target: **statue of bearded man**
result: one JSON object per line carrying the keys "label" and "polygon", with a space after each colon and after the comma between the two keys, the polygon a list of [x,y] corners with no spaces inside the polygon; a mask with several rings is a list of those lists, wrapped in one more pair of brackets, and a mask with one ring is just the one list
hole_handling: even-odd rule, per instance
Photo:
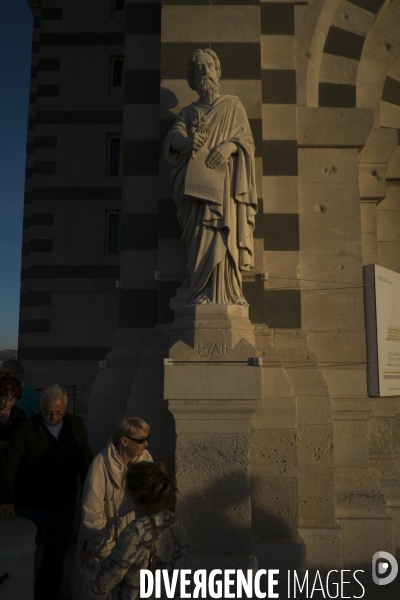
{"label": "statue of bearded man", "polygon": [[[203,304],[207,303],[248,305],[242,293],[242,272],[250,270],[254,266],[253,249],[254,218],[257,211],[257,198],[255,178],[254,143],[245,110],[237,96],[219,95],[220,63],[216,53],[210,49],[197,50],[190,56],[187,66],[187,78],[190,87],[198,93],[199,99],[181,110],[167,136],[164,145],[164,158],[172,165],[171,176],[178,219],[183,231],[182,238],[187,244],[187,279],[183,286],[188,288],[188,304]],[[196,191],[196,180],[200,191]]]}

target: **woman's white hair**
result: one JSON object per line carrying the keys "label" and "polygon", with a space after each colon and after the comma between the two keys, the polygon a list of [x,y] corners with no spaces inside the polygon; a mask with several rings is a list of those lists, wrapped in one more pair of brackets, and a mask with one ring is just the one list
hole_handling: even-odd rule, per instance
{"label": "woman's white hair", "polygon": [[138,417],[131,416],[124,414],[119,417],[116,422],[115,426],[114,441],[119,442],[122,436],[131,437],[135,437],[141,429],[144,431],[147,436],[150,430],[150,426],[143,420]]}
{"label": "woman's white hair", "polygon": [[52,384],[43,390],[41,397],[40,404],[42,408],[46,404],[57,401],[61,396],[64,400],[66,406],[68,401],[67,392],[65,388],[57,384]]}

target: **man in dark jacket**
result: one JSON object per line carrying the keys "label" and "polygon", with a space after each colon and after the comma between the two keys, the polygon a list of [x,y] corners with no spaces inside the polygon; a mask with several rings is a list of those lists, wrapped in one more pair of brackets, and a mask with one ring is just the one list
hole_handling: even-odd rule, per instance
{"label": "man in dark jacket", "polygon": [[88,441],[83,420],[79,417],[66,413],[67,394],[65,389],[55,384],[45,390],[41,402],[41,413],[29,419],[20,425],[13,434],[0,460],[0,518],[16,515],[33,521],[38,528],[38,535],[43,535],[43,559],[37,578],[35,588],[35,600],[55,600],[62,580],[64,559],[69,543],[72,531],[77,490],[78,476],[84,481],[93,457]]}

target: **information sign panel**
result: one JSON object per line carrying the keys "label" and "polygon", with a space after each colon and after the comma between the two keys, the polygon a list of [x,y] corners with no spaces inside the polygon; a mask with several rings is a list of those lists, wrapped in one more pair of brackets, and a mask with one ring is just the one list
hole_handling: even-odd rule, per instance
{"label": "information sign panel", "polygon": [[364,288],[367,341],[368,379],[368,395],[373,396],[391,396],[400,395],[400,274],[378,265],[366,265],[364,269]]}

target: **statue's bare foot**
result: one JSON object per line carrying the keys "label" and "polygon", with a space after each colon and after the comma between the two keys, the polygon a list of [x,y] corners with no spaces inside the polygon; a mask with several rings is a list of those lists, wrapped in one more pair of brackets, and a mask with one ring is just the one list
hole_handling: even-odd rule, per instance
{"label": "statue's bare foot", "polygon": [[210,303],[210,300],[205,296],[198,296],[193,300],[192,304],[206,304]]}
{"label": "statue's bare foot", "polygon": [[244,300],[239,300],[236,304],[240,306],[243,306],[246,307],[250,305]]}

